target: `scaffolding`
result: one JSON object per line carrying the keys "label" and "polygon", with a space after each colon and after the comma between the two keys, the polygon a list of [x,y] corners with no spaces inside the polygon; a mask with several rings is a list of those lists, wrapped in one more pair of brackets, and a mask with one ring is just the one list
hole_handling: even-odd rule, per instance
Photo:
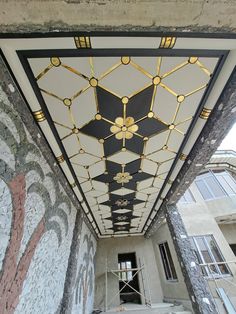
{"label": "scaffolding", "polygon": [[[114,299],[123,291],[125,287],[128,287],[143,298],[144,301],[146,306],[150,307],[152,306],[151,301],[151,292],[149,286],[149,281],[144,263],[144,261],[141,265],[141,261],[139,258],[139,267],[135,268],[125,269],[108,269],[107,260],[106,258],[105,284],[105,311],[106,313],[109,308],[109,307]],[[108,276],[109,272],[111,274],[119,280],[119,283],[121,280],[124,284],[124,285],[119,291],[112,296],[108,304]],[[130,285],[130,283],[137,275],[140,275],[141,279],[138,283],[142,282],[143,292],[143,293],[139,291]],[[131,272],[132,272],[132,276],[131,276],[128,281],[127,279],[122,279],[122,275],[121,277],[120,274],[126,272],[124,273]],[[147,292],[146,291],[146,287],[148,291],[148,297],[146,296]]]}

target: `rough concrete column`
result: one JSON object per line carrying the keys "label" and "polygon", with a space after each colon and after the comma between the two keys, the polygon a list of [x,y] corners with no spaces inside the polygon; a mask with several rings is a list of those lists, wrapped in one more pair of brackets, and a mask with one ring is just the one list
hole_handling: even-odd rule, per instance
{"label": "rough concrete column", "polygon": [[191,244],[186,231],[184,224],[176,206],[177,205],[166,205],[166,218],[169,229],[172,236],[175,248],[181,267],[184,278],[193,308],[195,314],[201,314],[218,313],[213,298],[210,293],[208,289],[206,281],[202,275],[200,267],[197,263],[197,259],[192,249]]}

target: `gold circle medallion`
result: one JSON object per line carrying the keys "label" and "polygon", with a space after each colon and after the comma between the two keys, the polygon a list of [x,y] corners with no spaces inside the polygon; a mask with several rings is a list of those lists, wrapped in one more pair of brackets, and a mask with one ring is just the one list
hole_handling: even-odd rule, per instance
{"label": "gold circle medallion", "polygon": [[123,98],[121,99],[123,104],[127,104],[129,100],[130,99],[126,96],[123,96],[125,97],[121,97]]}
{"label": "gold circle medallion", "polygon": [[190,57],[188,61],[190,64],[193,64],[197,62],[198,61],[198,57]]}
{"label": "gold circle medallion", "polygon": [[127,56],[123,56],[122,58],[121,56],[121,60],[122,64],[127,65],[129,64],[131,59],[129,59],[131,58]]}
{"label": "gold circle medallion", "polygon": [[101,120],[102,118],[102,117],[99,113],[95,115],[95,119],[97,120]]}
{"label": "gold circle medallion", "polygon": [[64,105],[69,107],[70,105],[71,107],[71,102],[72,104],[71,99],[67,98],[66,97],[63,101]]}
{"label": "gold circle medallion", "polygon": [[154,117],[154,112],[150,111],[147,116],[149,117],[147,118],[151,118]]}
{"label": "gold circle medallion", "polygon": [[177,97],[177,101],[180,103],[184,101],[185,97],[184,95],[178,95]]}
{"label": "gold circle medallion", "polygon": [[159,85],[161,81],[161,77],[157,76],[155,78],[154,76],[152,80],[154,85]]}
{"label": "gold circle medallion", "polygon": [[93,77],[89,80],[90,86],[95,87],[98,85],[98,80],[95,78]]}
{"label": "gold circle medallion", "polygon": [[50,60],[52,65],[56,67],[60,66],[61,64],[61,62],[59,58],[57,57],[52,57]]}
{"label": "gold circle medallion", "polygon": [[79,132],[78,128],[74,127],[72,130],[72,131],[74,134],[78,134]]}

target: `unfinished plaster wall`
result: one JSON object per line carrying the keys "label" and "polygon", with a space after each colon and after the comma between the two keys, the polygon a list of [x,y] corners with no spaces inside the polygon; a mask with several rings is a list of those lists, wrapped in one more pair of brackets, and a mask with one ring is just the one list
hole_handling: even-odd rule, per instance
{"label": "unfinished plaster wall", "polygon": [[64,301],[63,294],[65,284],[68,279],[67,272],[68,262],[71,258],[71,251],[74,247],[74,241],[80,245],[76,257],[76,291],[82,292],[82,298],[78,297],[75,303],[77,307],[76,313],[86,314],[91,312],[93,303],[94,257],[96,246],[96,241],[90,230],[84,222],[78,232],[78,236],[73,238],[76,217],[83,222],[84,217],[77,206],[70,188],[47,146],[15,84],[10,75],[2,59],[0,58],[0,196],[0,314],[60,313],[71,313],[71,311],[60,311]]}
{"label": "unfinished plaster wall", "polygon": [[[156,266],[154,254],[151,239],[148,240],[141,236],[135,237],[126,237],[106,239],[99,239],[96,258],[96,267],[95,278],[96,282],[95,297],[95,308],[104,308],[105,292],[105,280],[106,262],[108,267],[106,268],[116,270],[118,267],[118,254],[123,253],[136,253],[137,266],[140,262],[145,265],[145,271],[143,272],[146,295],[148,298],[148,289],[150,289],[151,295],[151,301],[154,303],[162,302],[163,296],[157,267]],[[119,290],[119,280],[111,274],[108,274],[108,302],[112,299]],[[110,306],[114,307],[120,305],[119,295],[111,302]],[[140,290],[143,294],[143,288],[141,276],[139,276],[139,282]]]}
{"label": "unfinished plaster wall", "polygon": [[[168,228],[166,223],[163,223],[157,231],[152,237],[153,246],[155,254],[156,262],[158,270],[160,275],[161,285],[163,292],[163,296],[165,300],[173,302],[176,300],[181,302],[191,308],[188,294],[182,273],[175,250],[171,236]],[[177,276],[177,281],[168,281],[165,276],[164,269],[161,257],[159,248],[159,244],[163,243],[167,242],[170,249],[171,254],[172,258],[175,268]]]}

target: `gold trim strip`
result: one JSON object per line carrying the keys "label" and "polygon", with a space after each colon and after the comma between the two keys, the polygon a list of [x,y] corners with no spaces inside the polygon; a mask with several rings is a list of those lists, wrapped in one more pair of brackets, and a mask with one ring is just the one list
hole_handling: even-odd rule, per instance
{"label": "gold trim strip", "polygon": [[38,80],[46,74],[53,66],[54,65],[50,64],[34,78],[37,80]]}
{"label": "gold trim strip", "polygon": [[37,122],[44,122],[42,121],[46,120],[46,118],[44,112],[42,110],[38,110],[38,111],[33,112],[33,115],[34,117]]}
{"label": "gold trim strip", "polygon": [[77,186],[75,182],[74,182],[70,184],[72,189],[76,187]]}
{"label": "gold trim strip", "polygon": [[85,48],[86,49],[91,48],[91,41],[89,36],[82,36],[78,37],[74,37],[74,41],[76,46],[78,49],[83,48],[83,49]]}
{"label": "gold trim strip", "polygon": [[182,152],[179,158],[180,160],[185,161],[187,159],[187,155],[183,153]]}
{"label": "gold trim strip", "polygon": [[161,40],[159,48],[164,49],[172,49],[174,46],[176,42],[177,38],[175,37],[162,37]]}
{"label": "gold trim strip", "polygon": [[85,75],[81,73],[75,69],[67,65],[62,63],[61,66],[63,67],[74,74],[77,75],[86,80],[89,81],[89,78]]}
{"label": "gold trim strip", "polygon": [[168,72],[167,72],[161,76],[162,79],[167,77],[180,69],[186,66],[187,64],[188,66],[188,61],[186,61],[182,63],[177,66]]}
{"label": "gold trim strip", "polygon": [[63,161],[65,160],[63,155],[61,155],[57,157],[56,158],[59,163],[65,162]]}
{"label": "gold trim strip", "polygon": [[202,112],[201,112],[199,117],[206,120],[208,119],[210,115],[212,110],[211,109],[203,108]]}

